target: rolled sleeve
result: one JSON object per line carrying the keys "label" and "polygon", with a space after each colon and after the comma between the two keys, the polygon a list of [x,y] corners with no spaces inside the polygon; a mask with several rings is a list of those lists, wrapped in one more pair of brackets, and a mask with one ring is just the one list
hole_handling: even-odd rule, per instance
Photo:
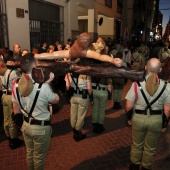
{"label": "rolled sleeve", "polygon": [[131,101],[135,101],[136,96],[135,95],[134,86],[134,82],[131,86],[131,87],[127,93],[125,97],[125,99]]}
{"label": "rolled sleeve", "polygon": [[52,89],[48,83],[44,83],[42,89],[43,94],[44,92],[45,98],[46,98],[48,102],[52,102],[55,98],[56,97],[55,94]]}

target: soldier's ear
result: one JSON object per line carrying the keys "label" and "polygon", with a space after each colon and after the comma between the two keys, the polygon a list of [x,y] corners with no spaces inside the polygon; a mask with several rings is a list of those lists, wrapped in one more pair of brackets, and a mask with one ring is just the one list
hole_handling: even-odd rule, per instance
{"label": "soldier's ear", "polygon": [[160,68],[159,72],[163,71],[162,70],[162,68]]}

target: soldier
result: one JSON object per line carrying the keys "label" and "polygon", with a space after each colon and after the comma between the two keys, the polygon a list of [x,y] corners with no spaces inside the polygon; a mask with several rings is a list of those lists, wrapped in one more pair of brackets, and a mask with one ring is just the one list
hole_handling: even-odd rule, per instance
{"label": "soldier", "polygon": [[[92,79],[93,97],[94,103],[92,106],[92,116],[93,132],[98,134],[104,131],[105,129],[104,124],[105,114],[105,110],[108,100],[111,100],[112,83],[112,79],[111,78],[95,77],[93,75]],[[93,45],[92,49],[96,51],[94,52],[100,53],[98,54],[102,53],[105,48],[105,44],[103,40],[100,38],[99,37],[95,44],[94,42],[92,45]],[[100,57],[102,58],[102,54]]]}
{"label": "soldier", "polygon": [[151,170],[153,167],[154,156],[155,154],[158,141],[161,131],[164,132],[167,126],[169,120],[170,112],[170,84],[165,82],[157,77],[158,74],[161,70],[161,64],[158,58],[151,58],[147,63],[145,69],[147,73],[144,81],[140,82],[134,82],[131,87],[126,96],[126,104],[125,108],[129,124],[132,125],[132,139],[133,143],[131,147],[131,153],[130,155],[131,163],[128,170],[139,170],[140,163],[142,166],[142,170]]}
{"label": "soldier", "polygon": [[[121,103],[122,94],[124,85],[125,83],[125,79],[123,78],[114,78],[112,79],[113,89],[113,99],[114,103],[113,108],[114,109],[118,110],[122,108]],[[122,59],[122,54],[123,53],[119,52],[116,54],[116,58],[118,58]],[[123,62],[123,66],[126,67],[127,67],[127,66],[126,62]]]}
{"label": "soldier", "polygon": [[2,88],[3,95],[2,96],[2,100],[4,119],[4,127],[5,133],[7,137],[9,142],[9,146],[11,149],[15,149],[23,145],[24,143],[22,139],[17,138],[18,133],[18,129],[17,126],[12,119],[12,117],[11,117],[13,112],[12,99],[11,92],[12,87],[12,83],[16,78],[20,77],[20,75],[19,71],[10,69],[7,69],[6,65],[5,65],[2,60],[0,63],[0,80]]}
{"label": "soldier", "polygon": [[142,42],[140,45],[139,49],[139,53],[141,53],[142,61],[141,66],[142,64],[141,68],[144,68],[148,59],[150,54],[150,50],[146,43],[147,42]]}
{"label": "soldier", "polygon": [[105,110],[108,100],[110,101],[111,100],[112,92],[111,94],[112,88],[112,79],[110,78],[102,78],[92,77],[92,82],[93,94],[93,98],[94,104],[92,106],[92,116],[93,132],[98,134],[104,131],[105,129],[104,124],[105,114]]}
{"label": "soldier", "polygon": [[158,55],[159,59],[162,64],[164,63],[166,59],[170,57],[170,52],[169,45],[170,45],[169,41],[165,41],[164,46],[164,47],[160,49]]}
{"label": "soldier", "polygon": [[138,50],[137,46],[132,54],[132,68],[136,69],[140,69],[142,65],[142,58],[141,53],[138,52],[139,48]]}
{"label": "soldier", "polygon": [[72,90],[71,101],[70,99],[71,107],[70,120],[71,126],[73,130],[73,139],[77,142],[86,138],[86,134],[82,133],[82,131],[81,130],[84,124],[84,121],[88,107],[89,103],[89,97],[90,99],[90,100],[93,104],[93,98],[91,82],[91,78],[90,76],[82,75],[74,75],[70,73],[68,73],[65,78],[67,91],[68,90],[70,89],[70,93]]}
{"label": "soldier", "polygon": [[49,103],[54,104],[59,102],[59,96],[53,92],[48,83],[52,81],[55,76],[50,72],[50,78],[44,83],[33,83],[32,76],[31,77],[32,68],[36,66],[36,61],[33,54],[27,53],[21,60],[21,67],[23,72],[21,78],[16,80],[13,84],[12,98],[14,111],[13,119],[20,124],[19,118],[23,116],[24,121],[22,127],[22,131],[27,151],[27,156],[26,158],[28,169],[44,169],[45,158],[49,148],[50,144],[52,129],[50,120],[51,114],[48,108]]}

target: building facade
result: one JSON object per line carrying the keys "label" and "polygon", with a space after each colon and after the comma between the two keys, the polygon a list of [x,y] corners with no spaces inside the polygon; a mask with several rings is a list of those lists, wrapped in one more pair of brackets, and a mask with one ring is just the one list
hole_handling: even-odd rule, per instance
{"label": "building facade", "polygon": [[151,31],[155,31],[157,23],[157,19],[156,14],[159,0],[88,0],[14,0],[0,0],[0,47],[9,47],[11,50],[14,43],[19,43],[23,49],[27,49],[29,50],[33,47],[39,47],[41,42],[46,41],[48,45],[54,44],[57,39],[65,44],[69,38],[70,39],[75,40],[79,34],[86,31],[91,33],[94,41],[99,36],[106,38],[109,37],[117,40],[121,38],[127,41],[134,39],[138,39],[142,41],[149,40]]}
{"label": "building facade", "polygon": [[156,31],[157,21],[157,17],[159,2],[159,0],[127,0],[129,1],[124,0],[123,5],[123,10],[122,17],[121,22],[122,20],[121,29],[121,33],[124,40],[130,40],[137,39],[140,41],[149,41],[149,40],[154,37],[151,34],[152,31],[153,33]]}
{"label": "building facade", "polygon": [[[7,17],[3,19],[4,24],[6,22],[5,26],[2,28],[0,33],[1,47],[9,47],[11,50],[14,43],[19,43],[24,50],[25,48],[29,50],[34,46],[39,47],[41,42],[46,41],[48,45],[53,44],[57,40],[66,43],[69,38],[74,40],[80,33],[86,31],[92,34],[92,36],[94,39],[98,36],[117,38],[120,36],[120,25],[119,20],[121,16],[122,6],[122,0],[116,0],[118,1],[110,0],[69,0],[14,0],[0,0],[0,10],[3,6],[4,9],[0,11],[0,16],[3,14]],[[2,22],[2,16],[0,20]]]}
{"label": "building facade", "polygon": [[163,37],[163,40],[166,40],[164,41],[169,40],[170,42],[170,19],[169,17],[169,22],[167,23]]}

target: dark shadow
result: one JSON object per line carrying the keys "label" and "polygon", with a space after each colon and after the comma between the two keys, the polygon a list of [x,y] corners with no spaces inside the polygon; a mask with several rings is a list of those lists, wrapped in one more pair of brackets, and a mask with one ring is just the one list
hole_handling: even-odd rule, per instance
{"label": "dark shadow", "polygon": [[0,128],[0,143],[6,140],[7,140],[7,138],[4,131],[3,125],[1,125]]}
{"label": "dark shadow", "polygon": [[154,170],[169,170],[170,168],[170,155],[166,156],[164,156],[160,159],[156,160],[154,164]]}
{"label": "dark shadow", "polygon": [[[69,115],[67,114],[71,113],[67,109],[65,113],[62,109],[61,113],[59,110],[58,115],[55,116],[55,120],[53,121],[56,122],[52,124],[53,132],[52,137],[58,136],[60,135],[64,135],[72,131],[72,129],[70,123]],[[110,118],[106,116],[105,118],[104,125],[106,130],[102,133],[100,134],[106,133],[110,133],[108,132],[114,131],[118,129],[120,129],[128,126],[125,114],[116,114],[118,115]],[[84,125],[82,129],[87,134],[87,138],[95,137],[97,135],[101,135],[99,134],[94,134],[92,131],[92,124],[91,111],[91,107],[89,106],[87,113],[87,115],[85,119]],[[62,118],[59,117],[65,117],[67,118],[61,121],[57,121]],[[112,112],[113,114],[113,111]]]}
{"label": "dark shadow", "polygon": [[55,114],[59,112],[63,107],[64,105],[69,104],[69,100],[68,100],[66,95],[63,93],[57,92],[58,96],[59,94],[60,99],[58,103],[57,104],[53,104],[52,106],[53,110],[53,114]]}
{"label": "dark shadow", "polygon": [[69,170],[127,170],[130,162],[129,157],[130,157],[129,152],[130,154],[130,146],[126,147],[122,147],[111,152],[105,155],[99,156],[95,158],[87,160],[84,161]]}
{"label": "dark shadow", "polygon": [[120,103],[122,107],[122,108],[117,110],[112,108],[112,107],[108,109],[106,109],[105,113],[106,115],[111,114],[114,112],[117,112],[121,110],[125,110],[125,104],[126,100],[122,100]]}
{"label": "dark shadow", "polygon": [[[105,131],[100,134],[97,134],[93,133],[93,129],[91,120],[91,116],[87,117],[86,118],[85,123],[83,129],[86,130],[87,138],[95,137],[95,136],[104,134],[115,131],[118,129],[123,129],[121,128],[129,127],[131,128],[127,123],[125,114],[122,114],[111,118],[107,117],[105,117],[104,125],[105,129]],[[113,111],[112,112],[113,114]]]}
{"label": "dark shadow", "polygon": [[[63,120],[61,122],[59,121],[56,122],[55,120],[56,123],[52,124],[53,134],[52,132],[52,137],[61,136],[59,135],[64,135],[72,131],[70,123],[70,119],[67,119]],[[55,118],[57,119],[60,117]]]}

